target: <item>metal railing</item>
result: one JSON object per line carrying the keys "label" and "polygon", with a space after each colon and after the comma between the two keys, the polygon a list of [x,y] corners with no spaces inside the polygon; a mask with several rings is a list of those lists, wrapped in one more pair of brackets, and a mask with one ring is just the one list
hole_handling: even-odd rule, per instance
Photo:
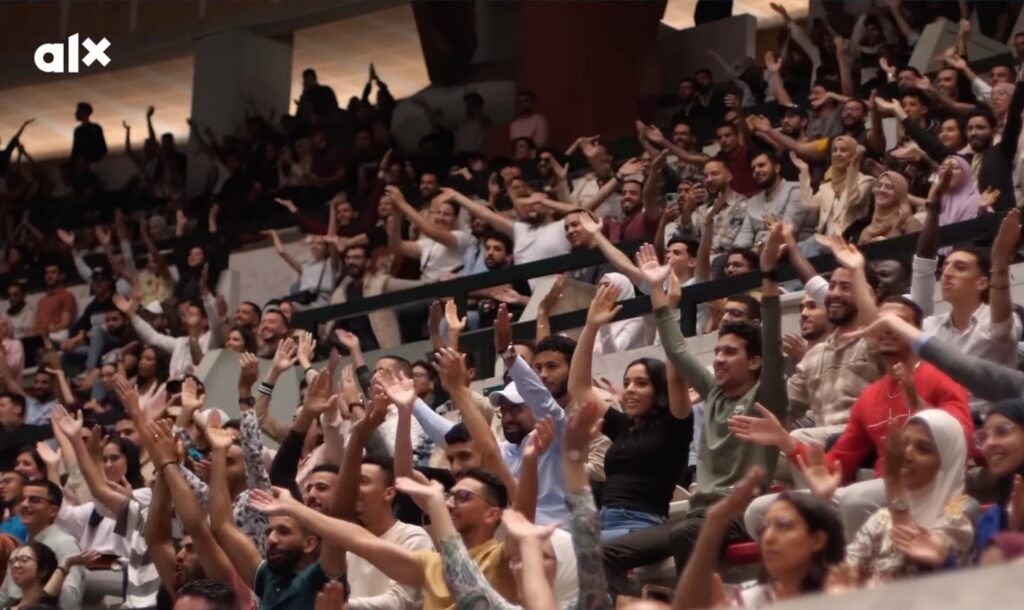
{"label": "metal railing", "polygon": [[[468,292],[521,280],[553,275],[607,262],[598,249],[582,251],[503,269],[435,283],[346,303],[294,312],[292,320],[294,326],[312,330],[321,323],[363,315],[375,310],[395,307],[424,300],[453,297],[464,312]],[[682,311],[681,319],[684,335],[691,336],[695,334],[696,309],[698,304],[740,293],[758,287],[761,281],[760,272],[756,272],[699,283],[683,290],[679,306]],[[999,212],[939,228],[939,245],[944,246],[967,242],[976,243],[989,241],[994,235],[1003,214]],[[916,233],[861,246],[861,250],[869,261],[896,258],[908,260],[914,251],[918,238]],[[489,327],[463,333],[460,337],[460,348],[477,356],[477,371],[491,370],[493,360],[493,328]],[[555,333],[584,326],[587,311],[582,309],[550,317],[550,332]],[[650,297],[643,295],[622,302],[616,320],[627,319],[651,313]],[[513,323],[512,328],[513,339],[532,339],[536,334],[536,321],[530,320]],[[817,271],[824,273],[836,268],[836,262],[831,254],[824,254],[808,259]],[[779,266],[779,282],[798,279],[795,269],[783,260]],[[627,255],[635,251],[640,241],[618,244]]]}

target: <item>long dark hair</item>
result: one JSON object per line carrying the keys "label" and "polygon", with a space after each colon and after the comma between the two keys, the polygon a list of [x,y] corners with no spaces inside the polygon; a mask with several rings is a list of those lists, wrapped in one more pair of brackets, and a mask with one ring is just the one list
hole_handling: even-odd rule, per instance
{"label": "long dark hair", "polygon": [[241,325],[233,325],[230,331],[238,331],[242,336],[246,352],[256,353],[258,347],[258,343],[255,335],[252,330],[245,326]]}
{"label": "long dark hair", "polygon": [[831,505],[810,494],[785,492],[781,494],[775,502],[784,501],[797,511],[806,524],[809,533],[825,532],[827,540],[823,548],[814,554],[800,587],[802,593],[819,592],[823,589],[829,569],[845,559],[846,544],[843,526],[838,514]]}
{"label": "long dark hair", "polygon": [[47,469],[46,464],[37,450],[32,445],[26,445],[19,449],[16,457],[22,454],[28,454],[35,464],[40,473],[42,478],[46,478]]}
{"label": "long dark hair", "polygon": [[140,350],[139,357],[140,361],[142,353],[148,350],[152,351],[156,361],[155,380],[157,386],[166,382],[169,377],[169,369],[170,363],[169,356],[165,355],[161,350],[154,346],[147,344]]}
{"label": "long dark hair", "polygon": [[44,544],[35,540],[32,540],[27,542],[19,548],[29,547],[35,555],[37,568],[36,579],[37,583],[41,586],[45,585],[56,570],[58,565],[58,561],[54,551]]}
{"label": "long dark hair", "polygon": [[[998,414],[1008,419],[1017,426],[1024,428],[1024,399],[1015,398],[1001,401],[992,407],[986,418]],[[1018,464],[1014,473],[1000,478],[997,482],[998,494],[997,503],[1002,513],[1002,522],[1005,526],[1008,521],[1007,507],[1012,494],[1014,477],[1017,473],[1024,477],[1024,462]]]}
{"label": "long dark hair", "polygon": [[649,416],[655,416],[669,411],[668,387],[667,374],[665,365],[662,361],[652,358],[642,357],[631,362],[624,368],[623,377],[634,365],[639,365],[643,366],[654,390],[653,402]]}
{"label": "long dark hair", "polygon": [[140,454],[138,447],[129,440],[116,436],[109,436],[103,442],[103,446],[110,444],[116,445],[125,459],[127,465],[125,478],[133,489],[139,489],[146,486],[142,476]]}

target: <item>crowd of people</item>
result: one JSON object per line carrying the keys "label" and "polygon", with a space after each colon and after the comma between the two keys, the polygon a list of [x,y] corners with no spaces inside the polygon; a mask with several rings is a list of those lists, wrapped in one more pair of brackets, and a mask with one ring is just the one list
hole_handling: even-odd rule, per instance
{"label": "crowd of people", "polygon": [[[1013,60],[993,59],[984,75],[966,53],[973,18],[987,35],[1008,27],[1010,3],[941,3],[929,14],[889,0],[856,17],[837,12],[805,29],[775,4],[784,22],[777,53],[722,67],[732,80],[715,85],[707,68],[682,81],[667,124],[636,120],[636,156],[616,158],[599,137],[581,136],[565,149],[553,149],[538,93],[520,92],[505,158],[484,154],[496,127],[477,92],[465,95],[465,117],[454,121],[414,98],[432,125],[415,150],[403,150],[389,133],[395,100],[372,66],[364,94],[340,109],[334,91],[306,69],[295,115],[247,118],[239,133],[221,137],[192,123],[192,138],[215,169],[203,194],[184,196],[188,159],[169,133],[157,138],[147,109],[148,137],[135,153],[127,121],[125,147],[138,176],[120,190],[103,189],[91,168],[108,153],[102,129],[81,102],[72,153],[56,180],[24,150],[22,127],[0,155],[5,306],[0,317],[0,607],[82,609],[113,595],[124,608],[280,609],[609,608],[760,606],[807,593],[849,591],[916,576],[1013,561],[1024,555],[1024,310],[1011,299],[1010,268],[1019,255],[1024,32],[1014,37]],[[599,265],[473,291],[464,310],[453,301],[415,302],[302,329],[292,324],[292,313],[589,250],[603,254]],[[231,313],[217,283],[238,244],[264,240],[296,275],[269,303],[243,299]],[[694,284],[747,274],[761,279],[758,288],[700,304],[692,322],[698,333],[717,337],[710,363],[699,357],[681,330],[680,298]],[[951,9],[960,31],[955,45],[939,54],[945,67],[929,78],[906,64],[924,24]],[[238,354],[238,411],[207,403],[201,362],[218,349]],[[503,386],[484,397],[470,383],[490,376],[460,342],[462,332],[491,327]],[[717,575],[724,548],[754,541],[764,574],[757,583],[725,583]],[[570,290],[588,295],[589,311],[577,340],[554,331],[551,319]],[[293,419],[276,420],[269,408],[279,378],[302,378]],[[988,217],[999,230],[951,245],[940,243],[940,227]],[[896,258],[867,260],[860,247],[912,234],[917,248]],[[648,351],[622,368],[619,384],[593,374],[602,358],[641,347]],[[664,601],[640,568],[666,562],[679,582]],[[535,341],[512,340],[512,325],[533,297],[538,301]],[[783,334],[781,295],[801,291],[798,334]],[[432,341],[424,360],[410,361],[388,350],[423,338]],[[652,316],[621,319],[621,301],[649,298]],[[825,277],[808,260],[825,252],[838,266]],[[255,229],[245,222],[265,212],[287,220]],[[285,245],[297,228],[309,249],[303,257]],[[69,289],[76,277],[89,285],[89,299],[80,303]],[[797,280],[780,279],[780,264],[796,269]]]}

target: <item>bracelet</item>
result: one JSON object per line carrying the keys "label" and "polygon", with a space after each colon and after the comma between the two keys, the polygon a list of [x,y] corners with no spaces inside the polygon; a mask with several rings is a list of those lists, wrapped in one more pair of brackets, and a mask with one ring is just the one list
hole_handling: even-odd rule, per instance
{"label": "bracelet", "polygon": [[157,467],[157,470],[162,472],[167,466],[172,465],[176,465],[177,463],[176,461],[172,460],[164,462]]}
{"label": "bracelet", "polygon": [[267,384],[262,382],[257,389],[257,392],[263,395],[270,397],[272,394],[273,389],[273,385]]}
{"label": "bracelet", "polygon": [[62,565],[58,565],[55,569],[55,570],[63,572],[66,576],[69,572],[68,568]]}
{"label": "bracelet", "polygon": [[762,270],[761,273],[763,279],[767,279],[774,282],[778,282],[778,268],[773,268],[769,270]]}
{"label": "bracelet", "polygon": [[304,376],[305,375],[306,375],[312,370],[316,371],[315,370],[312,366],[308,366],[303,369]]}

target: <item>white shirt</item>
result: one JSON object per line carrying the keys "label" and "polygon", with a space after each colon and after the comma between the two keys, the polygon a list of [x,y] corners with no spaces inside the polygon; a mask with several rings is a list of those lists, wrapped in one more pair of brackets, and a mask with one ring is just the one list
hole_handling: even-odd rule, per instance
{"label": "white shirt", "polygon": [[[129,543],[128,538],[115,533],[116,520],[103,505],[89,502],[75,506],[70,504],[65,500],[59,509],[56,524],[76,538],[82,548],[94,550],[102,554],[111,554],[127,559],[129,555]],[[132,497],[144,507],[148,507],[151,495],[151,489],[143,487],[132,491]],[[94,510],[103,517],[95,527],[89,527],[89,522]]]}
{"label": "white shirt", "polygon": [[[133,327],[140,338],[146,343],[154,346],[163,351],[171,354],[170,361],[170,373],[169,378],[174,379],[194,372],[195,368],[189,346],[189,336],[174,337],[157,332],[151,325],[139,316],[135,314],[131,319]],[[219,317],[213,295],[209,293],[203,300],[204,307],[207,317],[210,322],[210,329],[197,338],[200,350],[203,354],[222,345],[221,326],[218,322]]]}
{"label": "white shirt", "polygon": [[[399,610],[417,608],[422,605],[422,592],[418,589],[401,585],[392,580],[368,561],[357,555],[347,552],[348,578],[351,588],[348,606],[349,610]],[[433,549],[433,545],[429,536],[423,528],[397,521],[394,525],[379,537],[383,540],[394,543],[412,551]]]}
{"label": "white shirt", "polygon": [[[520,221],[516,221],[513,226],[514,250],[513,254],[514,264],[519,265],[566,254],[571,251],[571,247],[565,235],[564,223],[560,221],[553,221],[545,225],[533,225]],[[529,279],[530,288],[535,288],[535,284],[540,278]]]}
{"label": "white shirt", "polygon": [[[595,174],[591,172],[572,182],[572,190],[569,198],[572,203],[582,205],[596,197],[601,187]],[[602,202],[594,212],[596,217],[618,219],[622,218],[621,203],[621,196],[616,192]]]}
{"label": "white shirt", "polygon": [[465,255],[472,243],[472,236],[465,231],[457,230],[451,232],[456,239],[457,243],[455,248],[450,248],[439,242],[429,237],[420,237],[416,242],[420,250],[420,261],[421,279],[428,281],[439,281],[444,273],[450,273],[463,264]]}

